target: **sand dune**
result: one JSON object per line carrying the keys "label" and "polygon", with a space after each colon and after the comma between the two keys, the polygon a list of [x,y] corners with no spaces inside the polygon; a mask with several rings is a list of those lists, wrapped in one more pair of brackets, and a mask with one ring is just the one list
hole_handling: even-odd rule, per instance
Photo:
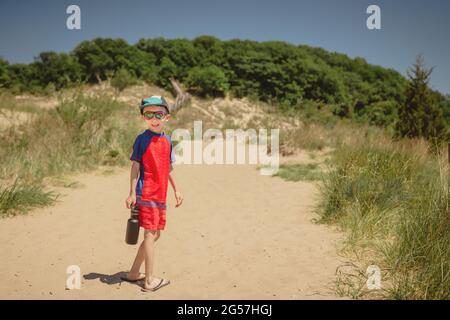
{"label": "sand dune", "polygon": [[[156,245],[156,274],[171,280],[170,285],[154,293],[143,293],[137,285],[120,282],[119,275],[130,267],[138,246],[130,246],[124,243],[126,221],[130,213],[123,204],[128,192],[128,169],[115,169],[115,174],[90,173],[76,177],[83,187],[75,189],[60,189],[63,194],[56,206],[35,210],[28,215],[0,220],[0,299],[247,299],[334,299],[333,285],[335,269],[340,263],[335,246],[340,237],[339,233],[326,226],[312,223],[311,219],[315,217],[312,209],[317,199],[316,187],[310,183],[284,181],[277,177],[260,176],[254,165],[178,165],[174,172],[185,199],[182,207],[175,209],[173,192],[169,189],[168,202],[168,220],[166,228]],[[80,290],[65,290],[68,265],[78,265],[83,276]]]}

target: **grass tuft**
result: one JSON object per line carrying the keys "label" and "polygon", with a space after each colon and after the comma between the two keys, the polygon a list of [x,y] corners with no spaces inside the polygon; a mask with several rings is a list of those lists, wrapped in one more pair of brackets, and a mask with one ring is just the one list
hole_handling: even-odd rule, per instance
{"label": "grass tuft", "polygon": [[35,207],[41,207],[50,205],[54,203],[57,197],[53,192],[44,191],[42,186],[38,185],[32,185],[32,186],[20,184],[19,184],[17,179],[11,186],[3,187],[0,186],[0,215],[4,217],[8,215],[15,215],[19,213],[25,213],[27,209]]}

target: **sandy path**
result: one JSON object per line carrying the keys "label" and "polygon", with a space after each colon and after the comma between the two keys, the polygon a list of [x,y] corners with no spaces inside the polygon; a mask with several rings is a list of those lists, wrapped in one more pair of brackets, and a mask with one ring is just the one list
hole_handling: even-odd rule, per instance
{"label": "sandy path", "polygon": [[[335,245],[340,235],[326,226],[313,224],[310,220],[315,216],[311,210],[316,200],[316,189],[312,183],[288,182],[276,177],[261,176],[254,166],[244,165],[231,166],[223,165],[201,166],[176,166],[175,173],[185,201],[181,208],[174,209],[173,192],[169,190],[168,225],[157,243],[155,268],[157,275],[171,279],[172,284],[154,293],[143,293],[138,286],[118,281],[118,273],[129,269],[138,246],[127,246],[124,241],[125,225],[130,212],[123,206],[128,190],[128,170],[116,169],[113,175],[89,174],[77,177],[84,187],[76,189],[61,189],[65,194],[54,207],[35,210],[28,215],[0,220],[0,299],[79,299],[331,299],[336,298],[332,290],[335,270],[340,261],[335,252]],[[87,279],[82,279],[81,290],[65,290],[68,265],[79,265]]]}

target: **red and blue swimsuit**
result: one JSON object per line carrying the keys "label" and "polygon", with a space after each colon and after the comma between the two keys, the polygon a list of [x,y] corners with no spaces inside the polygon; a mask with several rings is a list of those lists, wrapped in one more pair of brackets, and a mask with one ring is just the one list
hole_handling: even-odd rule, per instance
{"label": "red and blue swimsuit", "polygon": [[139,177],[136,188],[137,202],[136,204],[139,209],[139,214],[140,226],[145,229],[156,230],[160,230],[164,229],[166,222],[166,200],[168,185],[168,180],[171,164],[174,160],[172,149],[172,145],[170,137],[164,133],[156,133],[148,129],[136,137],[133,148],[133,152],[130,159],[140,163],[140,168]]}

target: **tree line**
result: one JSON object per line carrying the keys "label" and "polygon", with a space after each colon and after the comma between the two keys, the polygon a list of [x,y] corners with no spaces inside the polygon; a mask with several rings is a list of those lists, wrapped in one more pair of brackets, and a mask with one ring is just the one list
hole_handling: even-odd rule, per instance
{"label": "tree line", "polygon": [[[304,45],[295,45],[278,41],[260,42],[236,39],[223,41],[211,36],[201,36],[194,39],[166,39],[162,38],[142,39],[132,46],[122,39],[100,38],[82,42],[69,53],[43,52],[30,64],[10,64],[0,57],[0,86],[14,92],[44,92],[49,88],[58,90],[84,83],[96,83],[109,79],[120,90],[139,79],[169,89],[171,77],[176,78],[193,94],[205,97],[215,97],[227,94],[237,97],[247,97],[276,104],[289,109],[300,110],[307,104],[312,104],[319,109],[324,107],[330,109],[336,116],[360,119],[379,126],[394,126],[402,114],[403,106],[411,102],[411,80],[404,77],[397,71],[368,63],[362,57],[350,58],[346,55]],[[444,128],[450,123],[450,97],[430,89],[427,85],[425,102],[436,114]]]}

